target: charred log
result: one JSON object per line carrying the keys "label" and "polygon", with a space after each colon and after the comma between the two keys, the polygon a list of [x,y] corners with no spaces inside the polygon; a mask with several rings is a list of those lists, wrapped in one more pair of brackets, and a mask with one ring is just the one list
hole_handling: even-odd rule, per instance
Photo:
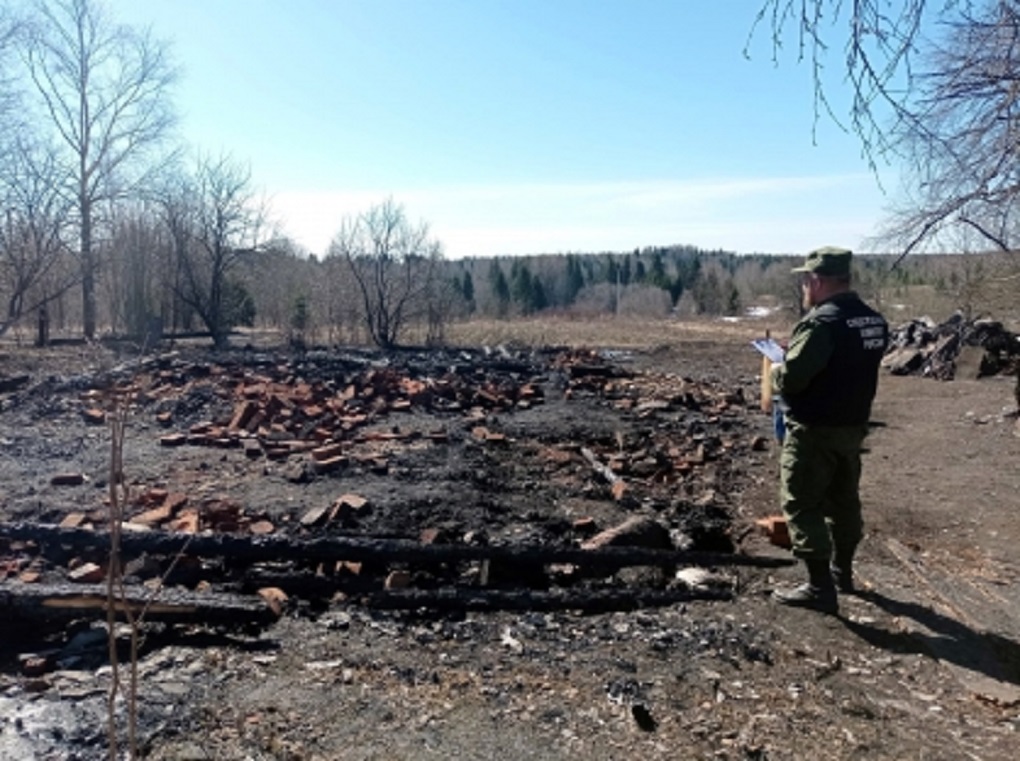
{"label": "charred log", "polygon": [[26,374],[20,374],[15,376],[0,377],[0,393],[5,393],[17,390],[27,385],[30,380],[30,376]]}
{"label": "charred log", "polygon": [[732,594],[725,590],[689,590],[685,589],[667,590],[552,590],[548,591],[471,589],[444,588],[435,590],[405,590],[381,592],[365,596],[361,601],[368,607],[384,609],[414,609],[491,611],[495,610],[532,611],[575,610],[590,613],[633,610],[650,607],[657,607],[695,600],[731,600]]}
{"label": "charred log", "polygon": [[[792,559],[712,552],[659,550],[634,547],[603,547],[591,549],[520,545],[459,545],[421,544],[412,541],[363,537],[332,537],[301,539],[278,535],[246,536],[225,533],[200,535],[154,531],[121,535],[121,551],[126,554],[174,555],[182,553],[202,557],[219,557],[248,562],[279,560],[310,561],[379,561],[436,564],[487,560],[525,565],[572,564],[581,567],[613,570],[629,566],[667,567],[677,565],[781,567],[792,564]],[[46,545],[66,546],[79,550],[109,548],[110,532],[25,523],[0,523],[0,537]]]}
{"label": "charred log", "polygon": [[[156,592],[141,586],[128,587],[123,599],[114,600],[115,609],[122,615],[129,610],[136,618],[144,612],[144,621],[175,623],[195,623],[232,628],[263,627],[277,620],[277,615],[260,599],[220,593],[194,593],[176,588],[163,588]],[[0,586],[0,609],[5,617],[49,624],[84,618],[105,618],[109,603],[106,585],[54,584],[27,584],[7,582]]]}

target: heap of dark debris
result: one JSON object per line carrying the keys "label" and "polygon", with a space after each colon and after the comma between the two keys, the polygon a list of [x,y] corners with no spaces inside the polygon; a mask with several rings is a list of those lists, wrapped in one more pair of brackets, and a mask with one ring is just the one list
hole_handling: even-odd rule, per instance
{"label": "heap of dark debris", "polygon": [[890,347],[882,364],[894,375],[914,374],[941,380],[950,380],[964,374],[974,378],[1002,374],[1016,374],[1020,369],[1020,337],[1006,329],[1000,322],[986,319],[969,320],[958,312],[940,325],[929,318],[915,319],[901,325],[892,331]]}
{"label": "heap of dark debris", "polygon": [[[336,483],[339,496],[294,510],[246,504],[230,494],[200,495],[151,481],[132,485],[120,528],[126,601],[152,620],[264,626],[286,611],[314,613],[338,602],[420,609],[619,609],[731,594],[729,587],[710,575],[675,572],[690,565],[776,564],[734,553],[731,503],[741,487],[739,459],[769,447],[750,411],[755,405],[741,387],[725,388],[691,378],[635,373],[595,352],[553,350],[533,353],[456,351],[390,356],[324,353],[293,356],[239,353],[200,359],[173,354],[144,358],[87,378],[48,378],[5,399],[4,408],[48,416],[75,414],[85,426],[102,426],[116,404],[128,405],[132,418],[152,421],[163,460],[198,447],[258,468],[246,476],[293,484]],[[36,623],[102,615],[109,564],[109,497],[93,489],[93,504],[79,504],[45,522],[25,520],[0,523],[0,608]],[[402,494],[413,504],[414,482],[441,481],[451,500],[463,489],[460,511],[434,498],[408,513],[349,486],[371,486],[373,478],[412,482]],[[535,508],[574,498],[603,509],[594,515]],[[73,488],[87,480],[87,473],[54,473],[49,485]],[[61,395],[78,405],[53,405]]]}
{"label": "heap of dark debris", "polygon": [[[675,571],[685,566],[764,562],[734,554],[733,509],[741,488],[741,460],[769,449],[748,383],[729,387],[681,376],[632,372],[620,356],[566,349],[526,352],[503,350],[438,351],[397,354],[316,352],[294,355],[240,351],[207,357],[174,353],[144,357],[85,377],[20,378],[6,387],[3,412],[56,423],[68,415],[100,431],[118,405],[155,430],[157,461],[173,463],[176,451],[210,451],[193,473],[197,481],[212,459],[233,464],[239,479],[286,488],[335,483],[331,496],[293,508],[248,502],[226,489],[213,495],[156,478],[129,485],[120,528],[128,602],[148,606],[151,619],[266,625],[286,610],[321,610],[340,600],[382,607],[452,609],[614,609],[729,593],[720,585],[695,584]],[[29,620],[102,614],[109,568],[110,506],[106,490],[91,490],[68,507],[27,516],[23,507],[7,512],[21,518],[0,524],[0,604]],[[992,321],[966,321],[959,315],[940,325],[918,319],[896,329],[884,364],[895,374],[918,373],[947,380],[968,366],[978,375],[1015,370],[1020,356],[1019,338]],[[49,476],[50,488],[82,486],[90,474],[60,471]],[[390,501],[372,484],[395,482]]]}

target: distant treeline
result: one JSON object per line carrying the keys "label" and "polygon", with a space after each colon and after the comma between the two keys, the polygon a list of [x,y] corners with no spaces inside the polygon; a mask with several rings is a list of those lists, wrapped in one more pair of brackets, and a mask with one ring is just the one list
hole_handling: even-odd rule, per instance
{"label": "distant treeline", "polygon": [[[617,253],[579,253],[436,259],[428,273],[430,284],[402,304],[387,296],[402,277],[424,277],[422,268],[378,269],[380,299],[371,307],[401,321],[393,342],[443,341],[444,326],[452,321],[564,315],[579,318],[617,315],[644,318],[743,315],[752,307],[780,308],[791,317],[798,315],[800,290],[791,269],[804,255],[741,254],[674,244]],[[334,252],[323,257],[310,256],[284,239],[239,255],[223,284],[224,327],[244,325],[280,331],[306,343],[372,343],[376,338],[366,317],[366,300],[351,261]],[[202,330],[204,322],[196,310],[178,295],[181,270],[175,263],[173,242],[141,218],[116,227],[101,248],[106,266],[99,284],[99,322],[104,333],[141,336],[155,325],[167,332]],[[1009,283],[1008,268],[1016,269],[1016,257],[986,254],[910,256],[893,268],[895,256],[874,254],[855,257],[855,286],[871,299],[883,300],[898,310],[900,300],[915,302],[914,312],[934,311],[941,318],[953,309],[987,312],[997,283]],[[52,335],[73,334],[79,329],[80,297],[76,290],[62,290],[50,296],[47,307]],[[19,326],[22,332],[35,330],[35,313],[26,313]]]}
{"label": "distant treeline", "polygon": [[[499,319],[560,315],[590,317],[614,315],[644,317],[739,316],[756,306],[782,309],[793,318],[799,313],[800,292],[797,278],[789,270],[803,260],[803,255],[743,254],[684,245],[642,248],[622,253],[578,253],[519,256],[475,257],[442,261],[437,276],[445,286],[433,290],[433,302],[426,311],[434,323],[429,335],[440,339],[443,322],[476,318]],[[321,259],[266,254],[242,279],[256,306],[256,324],[271,328],[292,328],[297,324],[322,339],[364,341],[360,308],[333,257]],[[855,287],[868,298],[900,309],[899,300],[910,297],[917,302],[914,311],[973,311],[982,298],[994,293],[1004,266],[1015,265],[1014,259],[997,255],[914,255],[894,266],[895,255],[868,254],[855,257]]]}

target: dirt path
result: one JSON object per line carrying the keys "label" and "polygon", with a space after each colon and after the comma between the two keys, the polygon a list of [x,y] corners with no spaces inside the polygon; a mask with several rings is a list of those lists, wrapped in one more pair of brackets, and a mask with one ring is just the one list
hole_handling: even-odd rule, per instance
{"label": "dirt path", "polygon": [[873,417],[884,424],[871,436],[864,493],[870,525],[862,569],[878,602],[905,622],[957,676],[963,686],[989,699],[1020,704],[1020,453],[1020,439],[1010,404],[1012,378],[993,378],[980,381],[926,382],[918,379],[886,377]]}

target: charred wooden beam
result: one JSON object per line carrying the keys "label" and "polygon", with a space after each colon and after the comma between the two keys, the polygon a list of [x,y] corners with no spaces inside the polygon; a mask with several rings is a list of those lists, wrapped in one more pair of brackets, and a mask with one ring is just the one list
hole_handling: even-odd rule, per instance
{"label": "charred wooden beam", "polygon": [[402,609],[465,610],[486,611],[490,610],[533,611],[575,610],[590,613],[633,610],[649,607],[657,607],[695,600],[729,600],[733,596],[726,590],[645,590],[632,588],[617,590],[505,590],[444,588],[435,590],[406,590],[380,592],[365,596],[360,600],[368,607],[387,609]]}
{"label": "charred wooden beam", "polygon": [[30,376],[26,374],[20,374],[15,376],[9,376],[0,378],[0,393],[15,391],[28,384],[30,380]]}
{"label": "charred wooden beam", "polygon": [[[717,552],[657,550],[637,547],[604,547],[589,550],[574,548],[528,545],[488,545],[421,544],[414,541],[365,537],[330,537],[303,539],[279,535],[254,536],[224,533],[201,535],[154,531],[121,534],[121,551],[126,554],[175,555],[180,553],[202,557],[220,557],[250,562],[277,560],[314,561],[380,561],[431,564],[486,560],[527,565],[572,564],[581,567],[612,570],[630,566],[670,567],[679,565],[781,567],[796,562],[788,558],[763,557]],[[68,547],[78,550],[90,548],[106,549],[110,544],[110,532],[18,522],[0,524],[0,537]]]}
{"label": "charred wooden beam", "polygon": [[[200,623],[213,626],[239,627],[266,626],[278,618],[262,599],[219,593],[195,593],[175,588],[165,588],[155,592],[145,587],[133,586],[126,589],[124,597],[113,601],[114,609],[123,616],[128,610],[136,617],[144,611],[144,620],[150,622],[185,623]],[[26,584],[15,582],[0,583],[0,609],[5,617],[49,623],[84,618],[104,618],[109,605],[106,585],[54,584]]]}
{"label": "charred wooden beam", "polygon": [[572,378],[595,377],[609,378],[614,377],[632,377],[631,373],[619,367],[609,364],[596,364],[574,363],[566,366],[566,371]]}

